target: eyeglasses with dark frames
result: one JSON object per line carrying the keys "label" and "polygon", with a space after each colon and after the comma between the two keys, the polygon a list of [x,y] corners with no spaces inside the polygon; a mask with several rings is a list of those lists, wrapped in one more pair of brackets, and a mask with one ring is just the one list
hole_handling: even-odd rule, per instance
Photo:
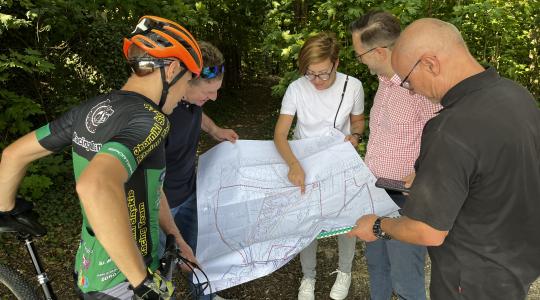
{"label": "eyeglasses with dark frames", "polygon": [[317,74],[309,73],[307,72],[303,75],[310,81],[316,80],[315,79],[315,78],[319,78],[320,80],[325,81],[329,80],[331,75],[333,71],[335,66],[335,62],[334,62],[330,71]]}
{"label": "eyeglasses with dark frames", "polygon": [[420,63],[421,59],[418,59],[416,63],[415,63],[411,69],[405,77],[400,84],[400,86],[408,90],[412,90],[412,86],[411,86],[409,81],[408,80],[411,74],[419,63]]}
{"label": "eyeglasses with dark frames", "polygon": [[356,54],[355,56],[358,61],[361,62],[362,62],[362,56],[363,56],[369,53],[378,48],[387,48],[390,46],[380,46],[382,47],[376,46],[378,47],[374,47],[360,54]]}

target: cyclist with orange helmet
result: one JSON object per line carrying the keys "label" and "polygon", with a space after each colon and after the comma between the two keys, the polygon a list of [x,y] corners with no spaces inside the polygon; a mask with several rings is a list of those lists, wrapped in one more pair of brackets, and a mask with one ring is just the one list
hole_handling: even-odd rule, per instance
{"label": "cyclist with orange helmet", "polygon": [[159,226],[166,232],[174,235],[184,257],[195,262],[192,250],[183,239],[172,219],[167,202],[159,200],[165,168],[164,142],[170,127],[166,114],[170,114],[184,96],[189,80],[201,72],[202,58],[198,44],[191,34],[181,26],[169,20],[152,16],[143,16],[132,34],[124,39],[124,53],[133,72],[121,89],[94,98],[71,109],[59,118],[19,139],[3,150],[0,166],[0,214],[14,214],[25,209],[24,202],[15,201],[16,192],[28,165],[33,161],[71,145],[77,193],[81,204],[83,216],[80,245],[76,256],[75,271],[80,296],[85,299],[166,299],[168,295],[162,295],[154,282],[158,265]]}

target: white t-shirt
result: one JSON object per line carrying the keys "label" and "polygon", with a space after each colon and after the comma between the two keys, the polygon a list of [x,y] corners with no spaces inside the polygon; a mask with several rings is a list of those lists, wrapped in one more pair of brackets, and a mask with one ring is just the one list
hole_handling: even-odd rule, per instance
{"label": "white t-shirt", "polygon": [[[294,139],[300,139],[327,135],[334,126],[334,119],[339,106],[346,78],[345,74],[337,72],[335,82],[328,88],[324,90],[317,90],[309,80],[303,76],[291,83],[288,87],[282,102],[280,114],[293,115],[297,114],[297,120],[294,132]],[[364,94],[362,83],[356,78],[349,76],[345,94],[336,121],[336,128],[346,135],[350,134],[350,114],[359,115],[363,113],[364,109]]]}

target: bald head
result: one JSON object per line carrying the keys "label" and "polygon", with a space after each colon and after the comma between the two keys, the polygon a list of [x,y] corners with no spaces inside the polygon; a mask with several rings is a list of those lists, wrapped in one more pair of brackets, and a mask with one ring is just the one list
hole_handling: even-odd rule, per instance
{"label": "bald head", "polygon": [[454,51],[459,50],[468,52],[466,45],[459,31],[454,25],[437,19],[429,18],[417,20],[408,26],[402,33],[395,45],[394,52],[398,52],[397,55],[401,55],[417,57],[426,52],[430,52],[437,53]]}
{"label": "bald head", "polygon": [[[440,100],[448,90],[463,79],[483,71],[483,69],[471,55],[458,29],[450,23],[431,18],[424,18],[411,23],[401,34],[395,45],[392,54],[392,67],[400,77],[404,77],[418,61],[416,73],[421,73],[423,78],[416,84],[412,84],[414,91],[430,98]],[[425,91],[419,90],[420,83],[425,84]],[[413,72],[409,77],[413,78]]]}

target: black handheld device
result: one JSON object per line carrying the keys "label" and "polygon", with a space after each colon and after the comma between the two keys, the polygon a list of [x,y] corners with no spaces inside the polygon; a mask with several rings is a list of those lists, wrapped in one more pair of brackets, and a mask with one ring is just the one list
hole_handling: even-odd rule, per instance
{"label": "black handheld device", "polygon": [[392,190],[402,192],[409,192],[410,190],[404,186],[405,182],[403,181],[390,179],[388,178],[384,178],[380,177],[382,178],[378,178],[375,184],[376,187],[383,188],[388,190]]}

